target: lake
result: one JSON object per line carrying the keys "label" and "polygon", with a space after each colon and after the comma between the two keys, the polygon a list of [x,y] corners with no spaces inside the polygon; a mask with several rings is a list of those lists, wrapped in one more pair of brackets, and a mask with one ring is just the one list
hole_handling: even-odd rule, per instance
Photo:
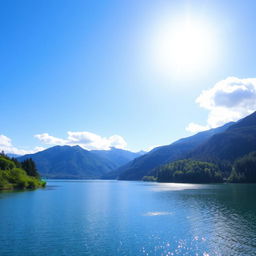
{"label": "lake", "polygon": [[65,181],[50,180],[46,188],[33,191],[19,192],[0,192],[0,256],[7,256],[60,256],[64,255],[73,256],[87,255],[98,256],[117,256],[128,255],[132,256],[149,255],[215,255],[234,256],[256,255],[256,184],[231,184],[209,185],[137,182],[92,180],[88,181]]}

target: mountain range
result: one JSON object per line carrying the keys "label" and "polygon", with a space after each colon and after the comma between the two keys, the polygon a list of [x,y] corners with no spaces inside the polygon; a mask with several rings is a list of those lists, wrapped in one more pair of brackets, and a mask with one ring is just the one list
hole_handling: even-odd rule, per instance
{"label": "mountain range", "polygon": [[236,159],[256,150],[256,111],[254,113],[236,122],[230,122],[220,127],[199,133],[190,137],[181,139],[169,145],[156,148],[144,155],[131,161],[114,172],[118,179],[125,180],[139,180],[153,171],[157,167],[177,160],[188,159],[192,159],[204,161],[208,161],[218,163],[225,163],[225,165],[229,165]]}
{"label": "mountain range", "polygon": [[94,179],[99,178],[117,168],[121,165],[126,163],[141,155],[143,153],[136,153],[120,149],[114,148],[109,149],[111,150],[95,150],[89,151],[84,149],[79,146],[55,146],[48,149],[32,154],[25,155],[17,158],[20,162],[28,158],[32,158],[35,162],[37,166],[38,170],[43,177],[50,178],[77,179]]}
{"label": "mountain range", "polygon": [[256,111],[254,113],[236,122],[230,122],[220,127],[201,132],[189,137],[181,139],[169,145],[157,147],[147,153],[143,152],[136,153],[120,149],[112,148],[109,150],[95,150],[89,151],[77,146],[56,146],[34,154],[22,156],[17,159],[21,161],[27,158],[31,158],[36,162],[39,171],[42,176],[49,178],[75,178],[92,179],[96,178],[130,180],[140,180],[145,176],[149,175],[154,169],[165,164],[184,159],[191,159],[216,163],[221,164],[225,163],[229,166],[238,158],[256,150]]}
{"label": "mountain range", "polygon": [[177,160],[186,158],[188,154],[194,150],[203,143],[216,134],[224,131],[228,128],[234,124],[232,122],[224,125],[224,126],[206,131],[201,132],[189,137],[181,139],[169,145],[157,147],[152,150],[148,153],[138,158],[117,169],[114,174],[120,179],[125,180],[140,180],[146,175],[153,169],[161,165]]}
{"label": "mountain range", "polygon": [[227,161],[232,162],[236,159],[249,153],[256,150],[256,112],[240,120],[229,127],[224,131],[220,133],[215,134],[204,143],[202,144],[190,153],[189,157],[196,159],[208,161]]}

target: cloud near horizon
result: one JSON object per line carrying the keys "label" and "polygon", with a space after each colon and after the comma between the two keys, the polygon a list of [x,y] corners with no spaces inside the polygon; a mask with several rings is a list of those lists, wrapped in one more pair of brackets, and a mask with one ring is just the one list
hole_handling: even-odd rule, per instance
{"label": "cloud near horizon", "polygon": [[16,147],[12,144],[12,140],[8,137],[4,135],[0,134],[0,150],[6,152],[4,153],[9,153],[13,154],[22,155],[34,153],[44,150],[46,148],[40,147],[35,147],[34,149],[30,150],[20,149]]}
{"label": "cloud near horizon", "polygon": [[[67,137],[68,138],[64,139],[52,136],[47,133],[38,134],[33,136],[36,138],[42,143],[46,145],[52,145],[50,146],[59,145],[69,145],[71,146],[78,145],[85,149],[90,150],[107,150],[113,147],[123,149],[127,148],[127,144],[123,137],[119,135],[113,135],[109,137],[102,137],[96,134],[89,132],[72,132],[71,131],[67,132]],[[9,153],[13,154],[22,155],[35,153],[47,149],[44,147],[39,146],[34,148],[30,150],[22,149],[15,147],[12,143],[12,139],[2,134],[0,134],[0,151],[4,151],[5,153]]]}
{"label": "cloud near horizon", "polygon": [[235,77],[229,77],[217,83],[213,87],[208,90],[204,90],[199,96],[196,100],[196,102],[200,107],[208,110],[209,112],[207,121],[206,125],[197,124],[193,122],[189,123],[189,124],[186,128],[187,131],[194,133],[212,128],[215,128],[224,124],[231,121],[236,121],[250,114],[256,110],[256,78],[252,78],[242,79]]}
{"label": "cloud near horizon", "polygon": [[67,138],[65,139],[60,138],[49,135],[48,133],[38,134],[34,136],[38,139],[43,143],[49,145],[78,145],[85,149],[90,150],[107,150],[111,148],[112,147],[123,149],[127,147],[127,144],[123,137],[119,135],[113,135],[109,137],[102,137],[96,134],[89,132],[84,131],[80,132],[74,132],[70,131],[68,132],[67,133]]}

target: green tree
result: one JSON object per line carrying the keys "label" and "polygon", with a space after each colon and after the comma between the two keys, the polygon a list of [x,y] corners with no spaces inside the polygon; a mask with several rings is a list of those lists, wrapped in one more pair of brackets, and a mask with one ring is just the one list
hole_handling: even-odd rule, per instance
{"label": "green tree", "polygon": [[[21,164],[15,159],[11,159],[7,156],[3,154],[0,154],[0,190],[13,189],[34,189],[40,187],[44,187],[46,184],[46,182],[41,180],[37,172],[36,171],[36,167],[34,163],[31,159],[27,161],[23,164],[27,169],[27,170],[20,168]],[[28,175],[28,172],[32,174],[34,175]]]}
{"label": "green tree", "polygon": [[21,163],[22,170],[23,168],[27,173],[29,176],[38,177],[40,176],[37,170],[35,163],[32,159],[33,158],[28,158],[30,159],[27,159],[22,162]]}
{"label": "green tree", "polygon": [[163,182],[184,182],[199,183],[203,183],[222,182],[223,180],[222,175],[218,166],[212,163],[197,161],[189,159],[179,160],[162,166],[158,168],[154,171],[156,177],[158,181]]}
{"label": "green tree", "polygon": [[229,182],[242,182],[255,183],[256,181],[256,152],[252,152],[238,159],[234,162],[231,174],[229,178],[228,179]]}
{"label": "green tree", "polygon": [[1,154],[0,159],[0,170],[9,170],[14,168],[15,167],[16,167],[15,163]]}

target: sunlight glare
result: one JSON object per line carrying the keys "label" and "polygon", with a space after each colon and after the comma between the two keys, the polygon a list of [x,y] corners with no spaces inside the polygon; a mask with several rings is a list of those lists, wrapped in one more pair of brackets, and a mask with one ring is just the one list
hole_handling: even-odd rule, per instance
{"label": "sunlight glare", "polygon": [[154,39],[153,47],[154,49],[154,57],[157,68],[163,72],[168,72],[184,74],[201,72],[206,69],[207,66],[212,63],[215,56],[216,48],[217,44],[216,39],[213,35],[214,34],[210,27],[208,27],[202,23],[196,22],[190,19],[181,22],[169,23],[163,25],[158,30]]}

